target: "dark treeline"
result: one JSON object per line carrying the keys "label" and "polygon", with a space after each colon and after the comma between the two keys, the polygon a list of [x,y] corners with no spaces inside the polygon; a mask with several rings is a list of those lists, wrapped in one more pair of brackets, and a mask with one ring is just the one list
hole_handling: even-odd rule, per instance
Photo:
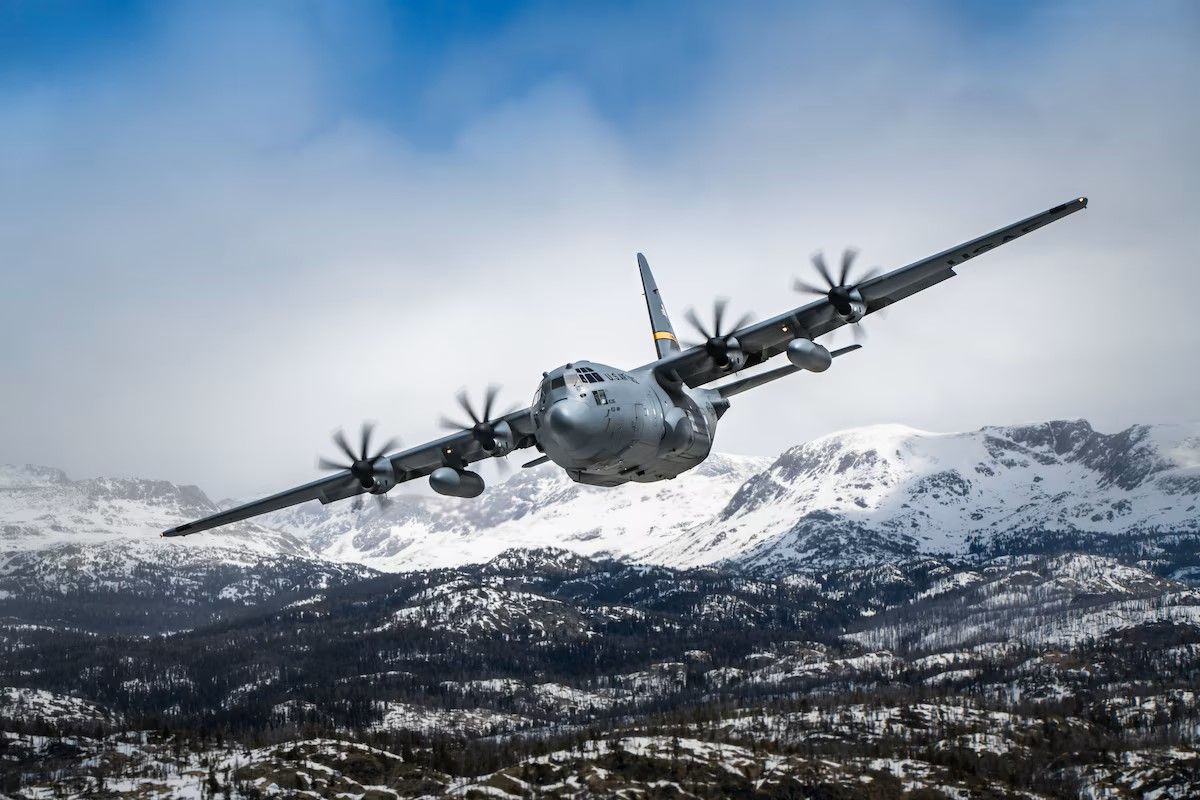
{"label": "dark treeline", "polygon": [[[638,780],[686,780],[696,796],[738,795],[742,790],[679,753],[649,761],[623,749],[597,749],[597,743],[638,736],[692,739],[797,761],[795,774],[819,782],[799,764],[848,763],[852,759],[912,759],[948,775],[1056,796],[1071,793],[1080,778],[1067,763],[1116,764],[1119,754],[1139,748],[1186,747],[1200,722],[1193,688],[1200,682],[1200,628],[1165,621],[1085,638],[1067,649],[1017,642],[964,655],[957,630],[966,608],[990,596],[983,581],[914,602],[949,577],[1004,576],[1011,567],[924,559],[779,580],[705,569],[683,571],[577,559],[564,568],[493,565],[371,577],[353,582],[277,593],[257,608],[239,607],[194,629],[168,635],[87,631],[87,625],[10,625],[0,637],[0,686],[43,689],[92,701],[113,714],[102,720],[39,719],[10,708],[4,731],[50,737],[53,746],[31,755],[0,737],[0,758],[20,765],[20,786],[54,784],[74,775],[95,794],[102,778],[81,776],[77,763],[112,764],[87,749],[137,730],[176,767],[225,764],[206,781],[208,796],[253,796],[264,766],[242,767],[258,748],[276,748],[271,758],[304,760],[313,740],[354,740],[395,756],[361,756],[364,781],[432,792],[452,779],[507,770],[551,784],[563,776],[536,759],[554,751]],[[1029,603],[987,607],[988,625],[1015,632],[1028,621],[1103,605],[1114,597],[1094,590],[1067,592],[1049,578],[1046,589],[1029,587]],[[1151,576],[1121,602],[1154,605],[1174,585]],[[429,725],[382,725],[394,708],[433,720]],[[902,785],[878,770],[872,790],[879,797],[899,796]],[[551,702],[535,688],[561,683],[583,699]],[[921,656],[956,649],[961,665]],[[436,721],[474,711],[479,721],[450,724]],[[806,796],[797,785],[781,784],[775,796]],[[57,618],[82,598],[67,595]],[[1021,562],[1020,574],[1034,577],[1036,564]],[[1009,743],[995,753],[988,735]]]}

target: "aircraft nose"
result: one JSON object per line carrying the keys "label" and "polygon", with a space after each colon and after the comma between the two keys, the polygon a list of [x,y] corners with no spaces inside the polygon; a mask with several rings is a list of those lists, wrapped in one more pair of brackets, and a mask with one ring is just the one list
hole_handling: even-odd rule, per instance
{"label": "aircraft nose", "polygon": [[595,449],[598,438],[603,432],[605,423],[604,416],[585,403],[566,400],[554,404],[547,414],[547,422],[551,432],[555,437],[575,450]]}

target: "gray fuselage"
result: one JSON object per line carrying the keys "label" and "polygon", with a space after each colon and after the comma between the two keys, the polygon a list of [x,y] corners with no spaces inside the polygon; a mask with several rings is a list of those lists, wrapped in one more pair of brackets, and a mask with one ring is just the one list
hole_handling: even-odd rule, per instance
{"label": "gray fuselage", "polygon": [[680,387],[672,393],[661,387],[650,371],[627,371],[589,361],[578,361],[547,372],[535,394],[530,412],[540,447],[551,460],[565,470],[575,482],[613,487],[630,481],[648,482],[672,478],[704,461],[711,449],[717,423],[728,403],[714,390]]}

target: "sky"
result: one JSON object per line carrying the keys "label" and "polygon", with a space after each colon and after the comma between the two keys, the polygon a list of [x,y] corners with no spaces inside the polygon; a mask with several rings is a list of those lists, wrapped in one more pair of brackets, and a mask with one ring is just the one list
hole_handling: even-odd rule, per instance
{"label": "sky", "polygon": [[867,320],[867,346],[821,375],[800,375],[738,397],[718,429],[717,450],[765,455],[838,429],[892,421],[939,432],[1083,416],[1100,429],[1198,420],[1200,331],[1193,300],[1200,292],[1194,233],[1200,214],[1200,7],[1194,3],[698,3],[40,2],[5,0],[0,13],[0,462],[56,465],[72,476],[142,476],[200,485],[214,497],[247,497],[311,480],[333,429],[370,419],[411,445],[433,437],[458,388],[500,383],[509,403],[527,403],[544,369],[583,358],[630,368],[653,358],[634,254],[645,252],[681,334],[684,309],[727,295],[734,310],[770,315],[801,304],[790,283],[811,275],[810,254],[858,246],[862,266],[899,266],[1084,194],[1090,208],[960,268],[960,276]]}

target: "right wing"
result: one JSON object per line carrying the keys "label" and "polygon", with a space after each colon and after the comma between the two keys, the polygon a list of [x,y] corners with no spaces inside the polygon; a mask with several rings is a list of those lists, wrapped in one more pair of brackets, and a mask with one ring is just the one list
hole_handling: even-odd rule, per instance
{"label": "right wing", "polygon": [[[866,304],[868,315],[956,275],[954,268],[966,261],[1086,207],[1087,197],[1073,200],[911,264],[863,282],[857,286]],[[847,324],[836,312],[828,300],[823,298],[733,332],[747,358],[743,369],[755,366],[785,351],[789,342],[798,337],[814,339]],[[702,345],[669,355],[640,369],[651,369],[666,383],[682,382],[693,388],[726,377],[731,373],[717,366]]]}
{"label": "right wing", "polygon": [[[316,499],[325,504],[367,492],[347,469],[312,482],[164,531],[161,536],[170,537],[189,535]],[[491,457],[476,441],[470,431],[461,431],[424,444],[382,457],[391,461],[397,484],[428,475],[444,465],[464,465]],[[505,414],[502,418],[513,430],[513,450],[532,446],[534,442],[529,408]]]}

